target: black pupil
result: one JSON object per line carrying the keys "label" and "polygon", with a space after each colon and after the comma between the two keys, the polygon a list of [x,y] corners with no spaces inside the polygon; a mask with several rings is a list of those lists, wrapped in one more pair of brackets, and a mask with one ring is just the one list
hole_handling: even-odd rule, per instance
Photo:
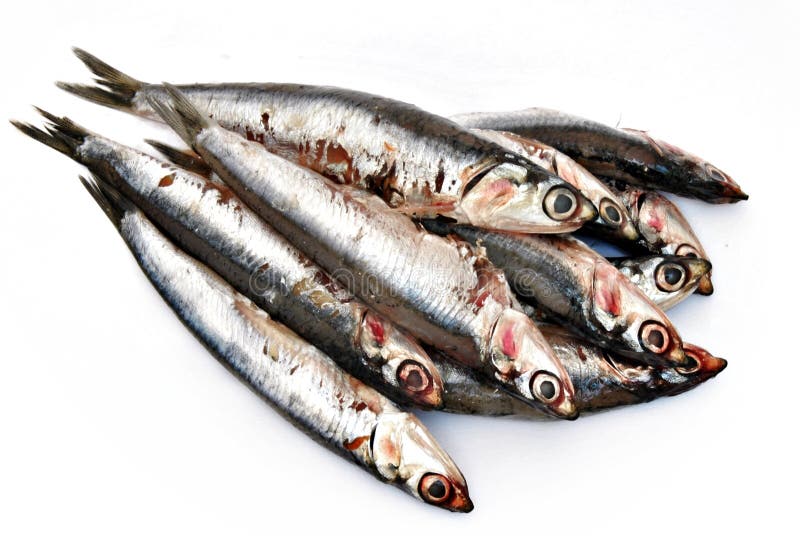
{"label": "black pupil", "polygon": [[540,388],[543,397],[547,399],[551,399],[555,396],[556,390],[554,383],[552,381],[546,380],[541,383]]}
{"label": "black pupil", "polygon": [[422,380],[422,376],[419,371],[415,369],[409,372],[406,377],[406,383],[410,388],[415,389],[419,389],[422,385],[423,381]]}
{"label": "black pupil", "polygon": [[430,496],[436,499],[441,499],[445,496],[446,488],[444,484],[440,480],[436,480],[433,484],[431,484],[428,490]]}
{"label": "black pupil", "polygon": [[608,206],[605,210],[605,214],[607,218],[611,221],[616,222],[620,222],[620,213],[616,208],[612,206]]}
{"label": "black pupil", "polygon": [[664,345],[664,337],[662,333],[657,330],[652,330],[648,335],[648,341],[653,347],[660,348]]}
{"label": "black pupil", "polygon": [[556,198],[553,206],[556,213],[563,214],[569,212],[572,208],[573,203],[570,197],[564,194],[558,194]]}
{"label": "black pupil", "polygon": [[677,284],[680,280],[682,275],[681,271],[677,268],[673,267],[670,267],[665,270],[664,275],[665,280],[668,284],[673,285]]}

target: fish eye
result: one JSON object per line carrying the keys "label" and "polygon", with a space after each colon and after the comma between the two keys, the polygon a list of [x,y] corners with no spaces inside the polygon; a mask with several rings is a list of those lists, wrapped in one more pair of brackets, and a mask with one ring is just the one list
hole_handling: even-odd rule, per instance
{"label": "fish eye", "polygon": [[668,349],[670,341],[670,335],[666,328],[660,324],[654,321],[650,321],[642,324],[639,336],[640,342],[645,349],[653,353],[658,354],[664,353]]}
{"label": "fish eye", "polygon": [[423,500],[431,504],[440,504],[444,502],[449,498],[451,491],[451,485],[448,479],[441,475],[434,473],[427,473],[421,478],[418,490],[420,495]]}
{"label": "fish eye", "polygon": [[686,358],[690,361],[690,365],[682,367],[676,367],[676,371],[683,375],[687,375],[692,374],[696,372],[700,369],[700,362],[693,356],[691,356],[687,351]]}
{"label": "fish eye", "polygon": [[599,209],[601,215],[606,222],[618,227],[621,222],[622,218],[621,213],[614,202],[611,199],[605,198],[601,200]]}
{"label": "fish eye", "polygon": [[400,364],[397,370],[397,379],[400,385],[405,389],[414,393],[418,393],[426,391],[431,386],[431,380],[430,373],[422,366],[418,363],[412,360],[406,360]]}
{"label": "fish eye", "polygon": [[655,278],[656,286],[661,290],[665,292],[674,292],[682,288],[686,280],[686,271],[682,266],[676,263],[668,262],[664,262],[657,267],[655,273]]}
{"label": "fish eye", "polygon": [[546,403],[551,403],[557,399],[561,392],[561,382],[554,376],[545,372],[539,372],[532,378],[530,387],[533,395],[538,399]]}
{"label": "fish eye", "polygon": [[712,165],[706,163],[705,167],[708,174],[713,180],[721,182],[728,182],[729,178],[721,171]]}
{"label": "fish eye", "polygon": [[679,256],[695,258],[700,258],[701,256],[697,250],[692,246],[688,244],[683,244],[676,249],[675,255]]}
{"label": "fish eye", "polygon": [[565,220],[569,218],[574,214],[578,207],[577,197],[568,189],[563,187],[554,187],[546,194],[544,202],[544,207],[547,214],[553,219],[559,221]]}

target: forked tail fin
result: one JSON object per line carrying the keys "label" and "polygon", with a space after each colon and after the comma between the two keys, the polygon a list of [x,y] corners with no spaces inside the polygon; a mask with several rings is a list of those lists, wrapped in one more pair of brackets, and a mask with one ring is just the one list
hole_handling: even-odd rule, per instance
{"label": "forked tail fin", "polygon": [[147,84],[125,74],[85,51],[78,48],[73,48],[74,53],[96,77],[95,82],[99,85],[95,86],[57,82],[58,87],[68,92],[95,103],[117,109],[128,110],[132,107],[132,102],[138,91]]}
{"label": "forked tail fin", "polygon": [[12,120],[11,123],[22,132],[36,140],[76,160],[81,161],[76,153],[77,149],[91,133],[91,132],[65,117],[58,117],[39,108],[36,108],[39,113],[49,121],[42,130],[30,124]]}

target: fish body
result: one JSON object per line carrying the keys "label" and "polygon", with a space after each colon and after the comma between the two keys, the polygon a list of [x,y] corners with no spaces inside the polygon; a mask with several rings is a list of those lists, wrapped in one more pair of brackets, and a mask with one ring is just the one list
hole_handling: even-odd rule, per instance
{"label": "fish body", "polygon": [[[339,183],[352,185],[380,196],[392,207],[405,213],[426,216],[443,215],[458,221],[484,227],[516,231],[560,233],[574,230],[595,217],[593,207],[576,189],[522,157],[476,135],[447,119],[429,113],[409,104],[373,95],[339,88],[296,84],[265,83],[261,84],[198,84],[177,86],[192,104],[219,124],[265,146],[269,150],[291,161],[310,168]],[[77,50],[78,57],[96,74],[103,88],[61,83],[62,88],[90,100],[146,117],[159,119],[149,102],[168,97],[164,85],[147,84],[127,76],[85,52]]]}
{"label": "fish body", "polygon": [[696,198],[712,203],[732,203],[749,198],[731,177],[706,161],[666,142],[654,139],[644,131],[614,128],[594,121],[543,108],[531,108],[515,112],[481,113],[465,114],[453,117],[456,122],[467,127],[507,131],[543,142],[566,154],[597,176],[615,179],[634,185]]}
{"label": "fish body", "polygon": [[69,121],[48,114],[50,134],[26,126],[25,132],[50,145],[61,143],[62,152],[88,167],[94,174],[118,188],[187,251],[225,277],[234,287],[291,329],[335,359],[346,370],[400,402],[433,409],[441,404],[442,383],[436,367],[422,348],[386,318],[372,311],[253,212],[225,185],[190,172],[88,131]]}
{"label": "fish body", "polygon": [[685,360],[679,335],[663,312],[646,297],[637,287],[604,258],[577,240],[568,236],[544,236],[497,233],[465,226],[444,224],[430,220],[422,223],[430,230],[439,234],[451,234],[483,248],[491,261],[505,272],[510,285],[522,301],[530,303],[543,310],[548,316],[557,318],[595,343],[636,360],[662,366],[681,365]]}
{"label": "fish body", "polygon": [[574,419],[570,386],[564,371],[532,322],[518,308],[502,274],[467,244],[429,234],[404,215],[388,207],[380,198],[351,186],[335,184],[312,171],[274,155],[263,147],[219,126],[199,112],[176,88],[170,88],[170,103],[152,103],[164,119],[250,207],[368,305],[418,337],[525,400],[561,416]]}
{"label": "fish body", "polygon": [[[580,411],[588,414],[615,407],[648,402],[660,397],[677,395],[687,391],[715,376],[727,366],[727,362],[694,345],[684,343],[684,350],[691,360],[688,368],[662,368],[643,365],[602,349],[574,334],[554,325],[540,325],[540,329],[551,345],[568,372],[575,389],[575,399]],[[501,416],[512,415],[534,418],[546,418],[546,414],[520,402],[501,390],[477,381],[470,371],[432,354],[433,359],[437,362],[445,384],[445,393],[443,411],[454,413]]]}
{"label": "fish body", "polygon": [[594,205],[598,216],[583,229],[595,229],[604,236],[610,236],[622,241],[636,241],[639,237],[638,232],[628,216],[628,212],[608,187],[579,164],[563,153],[541,142],[508,132],[480,129],[471,129],[475,133],[527,158],[544,169],[557,175],[580,191]]}
{"label": "fish body", "polygon": [[609,259],[620,272],[630,280],[650,299],[660,308],[665,311],[675,306],[697,290],[702,280],[711,270],[711,263],[704,259],[683,256],[667,255],[651,255],[643,257]]}
{"label": "fish body", "polygon": [[137,209],[108,184],[83,182],[115,225],[148,278],[184,323],[215,356],[242,380],[319,443],[369,471],[381,480],[392,483],[425,502],[456,511],[469,511],[473,508],[463,475],[422,424],[413,415],[399,411],[391,401],[343,371],[326,355],[274,320],[212,271],[177,248]]}

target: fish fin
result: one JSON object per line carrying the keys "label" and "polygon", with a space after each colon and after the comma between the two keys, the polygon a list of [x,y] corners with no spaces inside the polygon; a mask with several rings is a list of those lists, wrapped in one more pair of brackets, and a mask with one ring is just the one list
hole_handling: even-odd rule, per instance
{"label": "fish fin", "polygon": [[211,176],[212,172],[211,168],[206,164],[198,154],[190,150],[186,151],[179,149],[155,140],[148,139],[144,141],[155,149],[169,161],[174,164],[189,171],[207,178]]}
{"label": "fish fin", "polygon": [[96,174],[92,174],[92,178],[88,179],[82,176],[78,176],[80,181],[114,225],[119,229],[123,217],[125,213],[135,210],[134,205],[127,199],[114,187],[108,182]]}
{"label": "fish fin", "polygon": [[144,87],[144,83],[125,74],[85,51],[79,48],[72,48],[75,54],[96,77],[95,81],[100,87],[57,82],[58,87],[68,92],[95,103],[122,110],[127,110],[131,108],[133,99],[139,90]]}
{"label": "fish fin", "polygon": [[148,101],[157,114],[190,146],[194,148],[194,141],[199,132],[210,126],[211,120],[199,112],[193,104],[173,85],[164,82],[164,87],[170,98],[170,102],[165,102],[159,99],[150,97]]}
{"label": "fish fin", "polygon": [[37,128],[30,124],[12,120],[11,123],[25,134],[42,143],[76,160],[76,150],[91,133],[87,130],[65,117],[58,117],[37,107],[36,110],[51,123],[45,125],[45,131]]}

